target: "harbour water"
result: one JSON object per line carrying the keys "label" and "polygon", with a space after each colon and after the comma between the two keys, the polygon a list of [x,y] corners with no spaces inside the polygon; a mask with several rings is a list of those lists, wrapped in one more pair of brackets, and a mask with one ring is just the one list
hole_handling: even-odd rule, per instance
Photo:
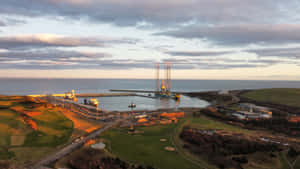
{"label": "harbour water", "polygon": [[[178,101],[178,102],[173,99],[167,98],[149,98],[137,96],[132,96],[110,97],[98,97],[99,102],[99,106],[97,106],[101,109],[112,111],[127,111],[132,110],[132,109],[128,107],[131,103],[133,103],[137,106],[133,109],[136,110],[152,110],[170,108],[175,108],[192,107],[196,108],[201,107],[199,108],[205,107],[209,105],[209,103],[203,100],[197,99],[199,98],[193,98],[182,95],[180,101]],[[80,98],[77,100],[81,103],[83,103],[84,98]]]}
{"label": "harbour water", "polygon": [[[63,93],[74,89],[76,93],[102,93],[109,92],[110,89],[126,89],[149,90],[155,90],[156,80],[134,79],[0,79],[0,94],[9,95],[17,95],[40,94]],[[220,90],[247,89],[270,88],[296,88],[300,87],[300,81],[250,81],[228,80],[172,80],[171,87],[172,91],[191,92],[199,91]],[[129,110],[128,106],[132,101],[137,105],[136,109],[152,109],[163,108],[186,107],[204,107],[209,104],[205,101],[194,98],[183,96],[179,104],[174,101],[176,100],[168,99],[155,99],[133,96],[127,97],[104,97],[98,98],[100,102],[99,107],[108,110]],[[80,103],[84,101],[79,98]]]}

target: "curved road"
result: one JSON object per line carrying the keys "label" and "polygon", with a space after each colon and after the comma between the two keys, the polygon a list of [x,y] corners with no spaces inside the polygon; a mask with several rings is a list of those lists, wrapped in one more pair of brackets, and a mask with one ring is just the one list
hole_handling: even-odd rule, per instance
{"label": "curved road", "polygon": [[117,121],[109,123],[107,125],[93,132],[81,140],[77,142],[73,142],[65,147],[63,148],[59,151],[47,157],[31,167],[29,168],[32,169],[44,169],[48,167],[45,167],[45,166],[50,164],[69,154],[75,150],[76,149],[80,147],[86,142],[89,140],[94,138],[110,128],[119,122]]}

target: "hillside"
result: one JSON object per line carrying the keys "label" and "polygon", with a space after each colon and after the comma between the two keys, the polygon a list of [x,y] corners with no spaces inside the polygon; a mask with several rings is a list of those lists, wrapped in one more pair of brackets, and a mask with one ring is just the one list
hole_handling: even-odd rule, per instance
{"label": "hillside", "polygon": [[67,143],[73,131],[73,122],[63,115],[58,108],[54,107],[51,105],[29,97],[17,96],[1,96],[0,99],[0,158],[2,165],[6,165],[12,167],[15,165],[19,167],[26,163],[30,163],[38,160],[45,155],[54,151],[57,146]]}
{"label": "hillside", "polygon": [[285,88],[276,88],[272,89],[266,89],[254,90],[247,92],[241,95],[243,96],[250,99],[262,102],[265,102],[279,104],[290,106],[300,107],[300,89],[295,89],[289,88],[291,89]]}

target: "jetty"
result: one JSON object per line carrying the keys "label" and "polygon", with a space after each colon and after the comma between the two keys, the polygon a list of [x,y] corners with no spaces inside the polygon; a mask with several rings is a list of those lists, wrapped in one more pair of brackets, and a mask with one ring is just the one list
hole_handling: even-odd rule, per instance
{"label": "jetty", "polygon": [[[109,97],[126,96],[136,96],[136,94],[134,93],[76,93],[75,96],[78,97]],[[65,94],[37,94],[33,95],[29,95],[27,96],[34,97],[44,97],[49,96],[60,97],[64,97],[67,95]]]}

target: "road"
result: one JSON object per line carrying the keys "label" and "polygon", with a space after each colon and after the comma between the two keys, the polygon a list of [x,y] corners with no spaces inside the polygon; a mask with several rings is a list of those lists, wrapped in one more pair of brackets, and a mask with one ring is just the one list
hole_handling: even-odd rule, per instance
{"label": "road", "polygon": [[31,167],[29,168],[32,169],[43,169],[47,167],[43,167],[50,164],[71,153],[72,152],[76,149],[77,149],[84,145],[85,142],[96,137],[116,124],[118,121],[113,122],[109,123],[102,128],[99,129],[89,134],[89,135],[77,142],[74,142],[61,149],[61,150],[53,154],[52,154],[39,162]]}

